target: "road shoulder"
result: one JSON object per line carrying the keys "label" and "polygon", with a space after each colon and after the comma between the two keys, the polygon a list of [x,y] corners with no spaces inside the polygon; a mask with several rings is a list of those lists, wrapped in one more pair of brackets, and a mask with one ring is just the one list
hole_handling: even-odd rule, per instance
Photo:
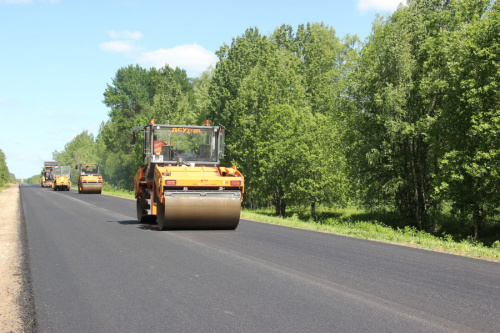
{"label": "road shoulder", "polygon": [[3,332],[19,332],[23,331],[22,309],[19,300],[22,293],[22,245],[20,239],[20,216],[21,218],[19,184],[12,184],[9,188],[0,193],[0,225],[0,330]]}

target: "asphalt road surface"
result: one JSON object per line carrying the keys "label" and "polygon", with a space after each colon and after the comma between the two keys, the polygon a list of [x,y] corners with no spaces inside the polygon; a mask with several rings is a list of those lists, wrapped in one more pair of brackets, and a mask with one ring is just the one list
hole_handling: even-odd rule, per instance
{"label": "asphalt road surface", "polygon": [[79,194],[75,191],[57,192],[37,186],[20,186],[25,219],[37,330],[41,332],[477,332],[500,332],[500,264],[434,252],[283,227],[242,220],[236,231],[158,231],[155,225],[144,225],[136,222],[135,201],[96,194]]}

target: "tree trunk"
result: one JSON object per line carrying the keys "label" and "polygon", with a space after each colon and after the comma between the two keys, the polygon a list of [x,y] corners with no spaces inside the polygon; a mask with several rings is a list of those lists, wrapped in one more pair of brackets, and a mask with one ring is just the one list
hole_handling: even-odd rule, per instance
{"label": "tree trunk", "polygon": [[477,240],[481,232],[481,230],[484,218],[484,211],[480,206],[479,204],[475,204],[474,207],[473,219],[474,221],[474,239],[476,239]]}
{"label": "tree trunk", "polygon": [[277,188],[274,194],[274,198],[275,212],[276,216],[286,217],[286,202],[283,198],[284,193],[282,189],[278,188]]}
{"label": "tree trunk", "polygon": [[286,201],[282,199],[281,210],[281,217],[285,218],[286,216]]}
{"label": "tree trunk", "polygon": [[314,222],[317,222],[317,218],[316,209],[315,210],[316,206],[316,201],[312,201],[311,204],[311,216]]}
{"label": "tree trunk", "polygon": [[278,194],[278,193],[275,192],[274,194],[274,198],[275,214],[276,216],[280,216],[281,206],[281,199]]}

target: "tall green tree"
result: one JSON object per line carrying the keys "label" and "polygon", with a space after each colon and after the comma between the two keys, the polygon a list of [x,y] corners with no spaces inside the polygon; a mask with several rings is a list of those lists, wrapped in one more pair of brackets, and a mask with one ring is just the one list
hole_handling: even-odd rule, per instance
{"label": "tall green tree", "polygon": [[27,179],[26,183],[31,184],[36,184],[40,185],[41,179],[41,174],[37,174]]}
{"label": "tall green tree", "polygon": [[101,159],[101,155],[96,142],[92,133],[88,133],[88,131],[84,130],[72,140],[66,144],[63,151],[57,151],[53,152],[53,159],[59,162],[59,165],[68,165],[72,167],[71,178],[71,183],[76,184],[78,177],[77,173],[74,167],[81,163],[100,163]]}
{"label": "tall green tree", "polygon": [[192,105],[194,112],[197,116],[196,124],[203,124],[205,120],[213,120],[209,118],[209,108],[210,102],[209,93],[209,89],[214,71],[214,67],[210,67],[210,68],[203,72],[200,77],[193,79],[193,101]]}
{"label": "tall green tree", "polygon": [[161,81],[160,74],[156,69],[146,70],[137,65],[135,66],[129,66],[118,70],[112,84],[108,84],[105,92],[103,101],[106,106],[110,108],[109,117],[109,121],[101,125],[100,133],[100,137],[104,142],[108,151],[117,152],[131,152],[124,147],[129,148],[128,143],[130,128],[139,123],[149,122],[147,113],[154,101],[158,86]]}
{"label": "tall green tree", "polygon": [[441,136],[445,143],[445,148],[440,157],[439,163],[441,174],[437,181],[441,197],[452,202],[453,210],[463,223],[466,229],[473,225],[473,234],[475,238],[479,237],[485,223],[492,222],[499,213],[500,199],[500,121],[500,4],[496,2],[467,0],[454,3],[454,11],[458,17],[462,18],[460,28],[447,34],[440,40],[441,52],[437,55],[447,59],[448,65],[440,75],[447,93],[446,105],[437,124]]}
{"label": "tall green tree", "polygon": [[[247,88],[255,79],[248,79],[251,72],[257,72],[256,67],[269,51],[270,45],[268,39],[260,34],[257,29],[247,29],[244,35],[234,38],[231,45],[223,45],[216,53],[219,58],[208,88],[208,94],[209,102],[206,117],[214,124],[225,126],[226,132],[226,157],[224,163],[233,164],[240,168],[247,179],[246,184],[246,203],[260,200],[253,191],[252,178],[254,152],[252,148],[255,144],[256,137],[254,117],[258,117],[261,105],[260,95]],[[251,87],[265,89],[265,85],[259,87],[255,85]],[[241,86],[246,83],[245,89]]]}
{"label": "tall green tree", "polygon": [[334,29],[321,23],[309,23],[305,25],[299,25],[296,34],[290,26],[284,25],[274,31],[272,39],[279,47],[288,51],[298,60],[298,65],[294,70],[301,78],[301,87],[304,92],[304,98],[313,117],[304,119],[303,127],[307,136],[302,140],[307,143],[307,152],[302,154],[302,163],[305,164],[301,169],[303,173],[299,181],[292,185],[292,196],[295,204],[305,204],[310,206],[312,218],[316,220],[316,207],[319,203],[328,205],[335,204],[342,204],[347,201],[349,192],[348,187],[346,155],[350,144],[349,127],[355,111],[355,105],[349,89],[354,86],[352,82],[357,52],[355,48],[358,43],[357,37],[348,35],[341,39],[337,37]]}
{"label": "tall green tree", "polygon": [[[430,56],[429,41],[442,33],[451,12],[450,1],[432,0],[410,0],[407,7],[401,5],[394,14],[387,18],[380,18],[374,23],[372,35],[362,49],[359,64],[357,98],[359,110],[357,142],[359,148],[357,169],[362,198],[366,204],[376,204],[395,207],[410,224],[422,229],[431,230],[433,226],[429,213],[435,208],[437,203],[433,198],[433,184],[434,176],[437,172],[437,147],[431,144],[434,119],[443,106],[443,97],[436,94],[424,94],[429,90],[425,85],[428,72],[423,72]],[[435,66],[443,65],[436,62]]]}
{"label": "tall green tree", "polygon": [[174,70],[167,66],[158,69],[152,68],[148,70],[137,65],[119,69],[115,77],[104,93],[104,104],[110,108],[109,119],[101,125],[97,139],[103,146],[102,170],[106,180],[120,188],[133,189],[133,177],[138,167],[143,163],[141,149],[138,145],[130,146],[129,142],[131,127],[149,124],[151,119],[155,119],[156,123],[171,124],[177,123],[186,124],[195,124],[197,117],[190,103],[193,98],[194,94],[191,80],[187,76],[185,71],[178,68]]}
{"label": "tall green tree", "polygon": [[313,219],[316,219],[315,207],[319,203],[329,205],[334,204],[341,205],[347,202],[350,194],[347,175],[348,166],[346,158],[351,141],[350,135],[352,120],[356,109],[354,101],[349,90],[354,86],[354,78],[355,62],[357,55],[356,47],[359,42],[356,36],[348,35],[341,39],[337,37],[334,29],[321,23],[309,23],[305,25],[300,25],[297,31],[295,39],[295,49],[301,61],[301,73],[303,73],[306,95],[314,116],[314,126],[310,131],[310,137],[315,139],[309,144],[310,150],[308,163],[310,168],[308,175],[304,180],[308,186],[297,187],[293,192],[302,193],[307,197],[302,201],[309,202]]}
{"label": "tall green tree", "polygon": [[343,201],[346,195],[345,186],[347,178],[338,174],[345,174],[345,161],[343,151],[342,115],[353,111],[343,107],[342,99],[348,100],[346,83],[340,84],[348,76],[346,59],[355,56],[355,52],[348,53],[352,46],[337,39],[334,30],[322,24],[308,24],[307,27],[300,26],[296,36],[290,26],[283,25],[268,38],[260,36],[256,30],[250,29],[242,36],[235,39],[230,47],[226,46],[219,52],[220,60],[215,70],[209,93],[211,100],[209,116],[219,122],[226,125],[229,130],[228,147],[229,160],[240,166],[247,179],[246,203],[255,206],[264,205],[271,202],[277,215],[286,216],[286,206],[309,205],[315,218],[315,208],[318,203],[329,204]]}
{"label": "tall green tree", "polygon": [[238,140],[230,147],[241,154],[243,169],[248,178],[250,197],[255,203],[262,204],[270,201],[274,205],[277,215],[285,216],[287,205],[294,204],[291,189],[292,185],[302,173],[299,169],[298,159],[303,158],[301,152],[298,148],[306,134],[303,130],[307,125],[302,123],[309,111],[301,83],[301,78],[297,73],[298,59],[285,50],[278,49],[275,45],[269,44],[268,53],[264,54],[259,62],[242,82],[240,95],[235,99],[236,112],[239,116],[239,123],[243,125],[239,132]]}
{"label": "tall green tree", "polygon": [[0,150],[0,187],[11,181],[11,176],[8,167],[6,163],[6,159],[5,155],[1,149]]}
{"label": "tall green tree", "polygon": [[[224,44],[216,53],[219,59],[214,72],[208,93],[210,100],[208,116],[216,123],[224,125],[229,131],[229,143],[233,137],[237,138],[239,134],[238,132],[242,127],[239,121],[241,115],[236,112],[242,108],[236,108],[234,104],[240,92],[240,87],[243,81],[258,63],[269,47],[269,43],[266,36],[262,36],[256,28],[251,28],[246,30],[244,35],[233,38],[231,45]],[[228,151],[229,159],[233,159],[237,153]]]}
{"label": "tall green tree", "polygon": [[[145,115],[151,119],[155,119],[158,124],[181,124],[194,125],[196,120],[196,115],[189,101],[192,100],[194,94],[192,84],[185,77],[185,72],[175,71],[168,67],[164,67],[158,70],[158,80],[152,104],[145,108]],[[180,75],[184,72],[184,76]]]}

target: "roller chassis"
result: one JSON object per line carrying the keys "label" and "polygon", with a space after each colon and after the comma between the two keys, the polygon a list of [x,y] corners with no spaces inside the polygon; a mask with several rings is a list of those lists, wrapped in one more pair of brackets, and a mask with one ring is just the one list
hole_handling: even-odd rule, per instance
{"label": "roller chassis", "polygon": [[54,191],[70,191],[71,185],[57,185],[59,186],[53,185],[52,187]]}
{"label": "roller chassis", "polygon": [[54,191],[70,191],[71,186],[71,182],[69,179],[61,177],[56,177],[56,180],[52,183],[52,187]]}
{"label": "roller chassis", "polygon": [[42,181],[41,186],[44,187],[52,187],[53,182],[51,181],[53,180],[48,180],[50,181]]}

